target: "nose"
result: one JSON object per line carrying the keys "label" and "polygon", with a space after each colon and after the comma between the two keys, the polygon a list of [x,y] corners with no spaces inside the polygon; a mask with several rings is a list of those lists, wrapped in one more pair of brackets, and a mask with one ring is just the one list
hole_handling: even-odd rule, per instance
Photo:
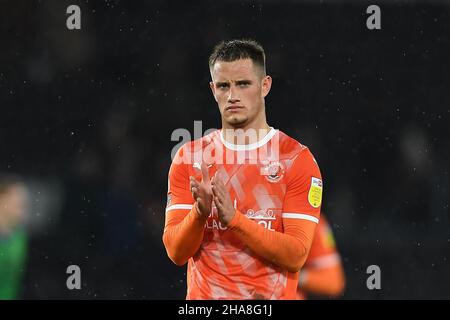
{"label": "nose", "polygon": [[239,101],[241,100],[237,97],[234,89],[233,86],[230,86],[229,92],[228,99],[227,98],[228,103],[234,103]]}

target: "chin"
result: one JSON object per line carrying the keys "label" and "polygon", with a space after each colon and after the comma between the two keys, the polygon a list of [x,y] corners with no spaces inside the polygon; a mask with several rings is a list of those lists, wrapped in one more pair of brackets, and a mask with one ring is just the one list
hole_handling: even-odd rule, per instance
{"label": "chin", "polygon": [[237,128],[245,126],[245,125],[247,122],[247,117],[231,116],[233,117],[228,118],[226,122],[231,125]]}

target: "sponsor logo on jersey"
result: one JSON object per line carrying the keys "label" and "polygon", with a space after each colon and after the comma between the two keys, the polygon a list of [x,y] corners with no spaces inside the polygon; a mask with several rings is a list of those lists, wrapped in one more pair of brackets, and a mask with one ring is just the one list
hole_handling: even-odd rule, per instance
{"label": "sponsor logo on jersey", "polygon": [[261,225],[265,228],[272,231],[276,231],[275,230],[272,226],[272,221],[277,219],[276,218],[274,211],[269,209],[270,210],[263,210],[263,209],[255,211],[251,209],[249,209],[246,214],[247,218],[254,220],[258,220],[256,222]]}
{"label": "sponsor logo on jersey", "polygon": [[311,179],[311,183],[308,195],[308,201],[312,207],[316,208],[320,207],[322,199],[322,191],[323,189],[322,184],[322,180],[318,178],[312,177]]}
{"label": "sponsor logo on jersey", "polygon": [[274,220],[276,219],[275,214],[273,211],[274,210],[261,210],[255,211],[251,209],[248,209],[246,215],[249,219],[268,220]]}

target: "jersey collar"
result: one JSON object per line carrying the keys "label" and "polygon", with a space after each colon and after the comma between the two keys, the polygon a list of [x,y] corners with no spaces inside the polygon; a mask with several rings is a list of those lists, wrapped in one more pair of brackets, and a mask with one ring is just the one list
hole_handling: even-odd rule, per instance
{"label": "jersey collar", "polygon": [[222,130],[220,130],[220,134],[219,134],[221,141],[225,147],[234,151],[244,151],[253,150],[258,148],[264,145],[269,141],[271,140],[273,136],[277,133],[277,130],[272,127],[269,127],[270,129],[268,133],[260,140],[254,143],[245,145],[235,144],[227,142],[223,137]]}

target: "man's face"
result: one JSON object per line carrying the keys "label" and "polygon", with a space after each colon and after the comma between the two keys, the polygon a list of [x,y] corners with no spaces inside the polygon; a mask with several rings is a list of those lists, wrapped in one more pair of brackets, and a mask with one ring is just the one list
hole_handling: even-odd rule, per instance
{"label": "man's face", "polygon": [[237,128],[241,128],[251,123],[265,112],[264,107],[264,98],[270,90],[271,80],[270,76],[263,76],[261,69],[254,65],[252,59],[243,59],[230,62],[217,61],[211,69],[212,82],[210,84],[213,95],[218,104],[223,121],[232,127]]}

